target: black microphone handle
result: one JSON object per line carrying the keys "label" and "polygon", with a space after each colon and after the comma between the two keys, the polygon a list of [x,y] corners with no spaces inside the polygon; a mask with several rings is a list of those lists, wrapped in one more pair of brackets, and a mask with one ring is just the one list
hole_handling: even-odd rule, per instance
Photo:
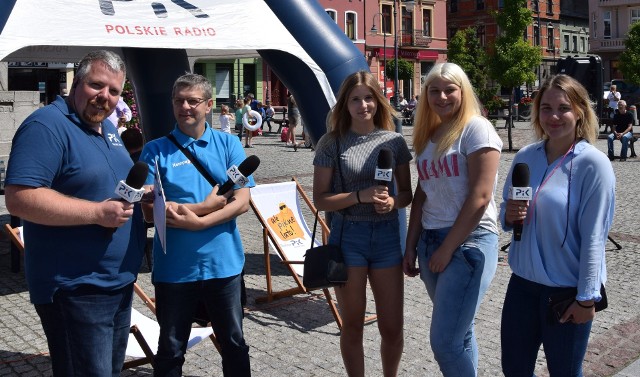
{"label": "black microphone handle", "polygon": [[520,241],[521,239],[523,228],[523,223],[522,221],[518,221],[514,223],[513,227],[513,231],[514,241]]}
{"label": "black microphone handle", "polygon": [[235,183],[230,179],[229,179],[222,185],[221,185],[217,193],[217,195],[223,195],[229,191],[234,185]]}

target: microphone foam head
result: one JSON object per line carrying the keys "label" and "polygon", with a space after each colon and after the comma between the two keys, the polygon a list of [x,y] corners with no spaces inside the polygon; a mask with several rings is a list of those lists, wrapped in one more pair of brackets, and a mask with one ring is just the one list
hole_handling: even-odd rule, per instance
{"label": "microphone foam head", "polygon": [[530,177],[529,166],[525,163],[517,163],[514,167],[512,174],[512,187],[525,187],[529,186]]}
{"label": "microphone foam head", "polygon": [[393,154],[391,150],[387,148],[382,148],[379,153],[378,156],[377,164],[377,168],[382,169],[391,169],[392,167]]}
{"label": "microphone foam head", "polygon": [[137,161],[133,166],[128,174],[125,182],[129,186],[133,188],[138,189],[142,188],[147,177],[149,168],[145,162]]}
{"label": "microphone foam head", "polygon": [[258,167],[260,163],[260,159],[257,156],[253,155],[249,155],[238,167],[238,169],[243,176],[247,177],[253,173]]}

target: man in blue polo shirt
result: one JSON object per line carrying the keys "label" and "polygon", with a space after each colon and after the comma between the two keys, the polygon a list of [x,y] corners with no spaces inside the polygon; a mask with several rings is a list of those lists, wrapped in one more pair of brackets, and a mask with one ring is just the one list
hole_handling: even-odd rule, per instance
{"label": "man in blue polo shirt", "polygon": [[[212,84],[202,75],[187,74],[178,78],[174,84],[172,94],[172,105],[177,124],[172,133],[175,143],[165,136],[145,144],[140,160],[148,163],[150,170],[146,184],[153,185],[156,160],[166,201],[166,243],[164,249],[157,236],[154,241],[154,266],[152,278],[155,288],[157,316],[160,326],[159,348],[155,359],[154,372],[156,376],[181,376],[187,342],[198,303],[203,302],[221,348],[223,371],[225,376],[250,376],[249,348],[245,342],[242,329],[243,311],[241,303],[241,273],[244,263],[244,251],[235,218],[249,210],[250,188],[255,184],[250,176],[247,187],[236,187],[223,195],[217,195],[219,184],[227,181],[227,169],[234,165],[238,166],[246,157],[241,144],[235,135],[214,131],[206,121],[206,114],[212,110]],[[188,150],[218,184],[214,188],[195,167],[188,157],[179,149],[178,145]],[[153,206],[145,203],[142,208],[148,221],[153,220]]]}
{"label": "man in blue polo shirt", "polygon": [[6,203],[9,212],[24,219],[25,251],[25,272],[31,300],[41,320],[48,343],[54,376],[118,376],[122,367],[128,339],[133,284],[141,264],[145,239],[141,236],[142,218],[139,208],[134,216],[133,204],[115,199],[114,189],[120,180],[125,180],[133,164],[113,125],[105,120],[116,104],[124,85],[125,65],[120,56],[108,51],[94,51],[80,61],[68,98],[59,97],[51,104],[35,111],[18,129],[13,140],[7,174]]}

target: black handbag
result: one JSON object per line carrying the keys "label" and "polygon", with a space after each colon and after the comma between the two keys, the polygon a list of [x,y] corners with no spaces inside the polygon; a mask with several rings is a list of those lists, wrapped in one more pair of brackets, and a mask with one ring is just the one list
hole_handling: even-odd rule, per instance
{"label": "black handbag", "polygon": [[[549,300],[549,320],[552,322],[557,322],[561,318],[572,303],[577,300],[575,298],[577,294],[577,288],[569,288],[550,295]],[[608,306],[608,300],[604,284],[602,284],[600,289],[601,299],[599,302],[595,302],[595,311],[597,312],[606,309]]]}
{"label": "black handbag", "polygon": [[311,243],[311,248],[306,251],[304,262],[303,275],[303,284],[308,290],[315,289],[322,289],[330,287],[344,285],[348,280],[347,266],[345,265],[340,245],[325,245],[314,247],[318,218],[318,210],[315,215],[315,220]]}

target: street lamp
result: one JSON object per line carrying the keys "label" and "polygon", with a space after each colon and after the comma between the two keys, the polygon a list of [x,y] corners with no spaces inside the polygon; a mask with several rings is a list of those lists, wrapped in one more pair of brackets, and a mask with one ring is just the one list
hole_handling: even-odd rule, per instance
{"label": "street lamp", "polygon": [[[537,22],[538,28],[537,41],[539,46],[543,45],[542,44],[541,33],[540,8],[540,1],[538,0],[532,0],[532,5],[534,1],[535,1],[537,12]],[[541,66],[539,66],[538,71],[538,85],[539,89],[542,84],[541,80],[542,78],[541,73],[542,75],[542,67],[544,64],[544,55],[543,57],[543,61]]]}
{"label": "street lamp", "polygon": [[[400,0],[394,0],[393,7],[393,13],[395,25],[394,42],[394,59],[395,57],[394,66],[395,73],[394,78],[394,101],[393,105],[397,108],[399,95],[398,68],[398,39],[397,16],[397,9],[400,5]],[[415,2],[413,1],[407,1],[403,2],[407,5],[407,11],[412,13]]]}
{"label": "street lamp", "polygon": [[381,21],[381,30],[383,34],[383,93],[386,99],[386,85],[387,79],[386,72],[387,74],[386,65],[386,30],[384,22],[384,15],[379,12],[374,14],[373,21],[373,25],[370,31],[371,34],[376,35],[378,31],[375,22],[375,17],[378,16]]}

